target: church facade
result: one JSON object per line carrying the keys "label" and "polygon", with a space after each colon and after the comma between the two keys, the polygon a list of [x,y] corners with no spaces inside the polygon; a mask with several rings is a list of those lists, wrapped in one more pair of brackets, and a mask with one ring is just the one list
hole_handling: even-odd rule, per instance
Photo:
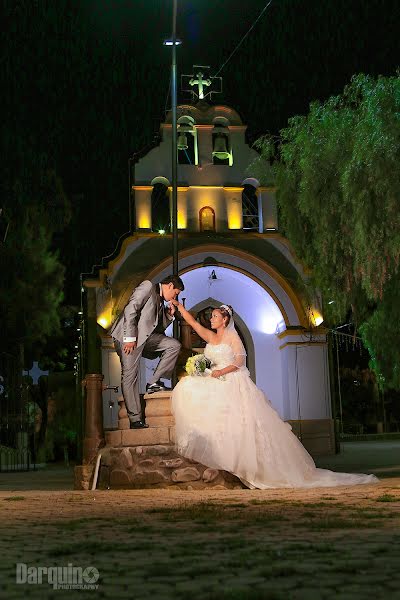
{"label": "church facade", "polygon": [[[212,308],[223,303],[233,305],[237,327],[246,348],[248,369],[254,381],[265,393],[282,418],[290,423],[309,451],[314,454],[335,452],[335,440],[332,416],[327,337],[322,324],[323,316],[318,297],[306,298],[304,292],[307,276],[284,236],[280,234],[274,187],[261,187],[251,172],[251,165],[257,154],[245,141],[246,128],[237,112],[229,107],[199,103],[178,106],[178,199],[179,273],[185,284],[184,298],[186,308],[204,319]],[[86,300],[87,372],[102,372],[107,386],[120,386],[120,364],[107,330],[125,305],[134,287],[146,278],[156,283],[172,272],[171,199],[171,119],[169,115],[161,127],[161,141],[136,163],[132,186],[134,224],[132,233],[124,238],[115,254],[82,283]],[[104,429],[111,430],[118,427],[118,406],[112,391],[106,389],[103,394]],[[140,385],[143,392],[154,364],[143,359]]]}

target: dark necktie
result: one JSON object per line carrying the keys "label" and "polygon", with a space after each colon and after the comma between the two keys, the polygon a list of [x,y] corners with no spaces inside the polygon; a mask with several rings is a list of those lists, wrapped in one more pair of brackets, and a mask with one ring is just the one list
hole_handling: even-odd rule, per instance
{"label": "dark necktie", "polygon": [[163,313],[164,305],[163,300],[159,295],[159,303],[157,319],[157,323],[156,330],[161,327],[162,329],[163,321]]}

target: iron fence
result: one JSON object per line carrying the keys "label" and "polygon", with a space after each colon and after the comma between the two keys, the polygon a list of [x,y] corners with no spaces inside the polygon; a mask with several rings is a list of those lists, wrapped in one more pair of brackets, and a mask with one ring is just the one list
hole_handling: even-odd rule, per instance
{"label": "iron fence", "polygon": [[35,468],[34,427],[34,420],[30,414],[28,401],[25,395],[18,360],[8,353],[2,352],[0,356],[0,472],[17,471],[23,471]]}

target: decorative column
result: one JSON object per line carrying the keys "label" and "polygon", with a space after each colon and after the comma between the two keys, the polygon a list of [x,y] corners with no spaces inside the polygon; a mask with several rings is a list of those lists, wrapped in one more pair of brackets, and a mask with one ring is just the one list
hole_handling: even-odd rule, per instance
{"label": "decorative column", "polygon": [[85,430],[83,444],[83,464],[87,465],[93,462],[96,457],[99,450],[105,443],[104,437],[102,404],[103,374],[93,373],[95,374],[87,374],[82,384],[86,390],[85,415]]}

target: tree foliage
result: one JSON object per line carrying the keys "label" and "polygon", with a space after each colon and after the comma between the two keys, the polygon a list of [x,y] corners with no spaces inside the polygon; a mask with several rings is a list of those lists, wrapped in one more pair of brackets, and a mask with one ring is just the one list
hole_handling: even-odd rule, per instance
{"label": "tree foliage", "polygon": [[54,170],[49,168],[45,158],[26,149],[16,174],[11,174],[7,182],[3,181],[4,201],[4,213],[9,225],[6,239],[0,246],[1,271],[0,306],[2,329],[1,346],[15,351],[18,346],[30,347],[44,343],[48,337],[58,332],[60,325],[60,306],[63,298],[64,268],[59,260],[57,250],[54,246],[54,236],[63,230],[70,217],[70,208],[61,183]]}
{"label": "tree foliage", "polygon": [[261,181],[269,176],[271,163],[275,182],[283,230],[306,267],[312,270],[312,281],[323,295],[325,318],[332,323],[347,316],[350,310],[352,320],[359,328],[384,386],[400,388],[399,362],[400,308],[399,262],[400,256],[400,77],[382,77],[375,79],[361,74],[354,77],[341,95],[329,98],[325,103],[312,103],[308,115],[290,118],[287,129],[282,130],[279,145],[270,137],[265,137],[256,142],[261,153],[256,166]]}

